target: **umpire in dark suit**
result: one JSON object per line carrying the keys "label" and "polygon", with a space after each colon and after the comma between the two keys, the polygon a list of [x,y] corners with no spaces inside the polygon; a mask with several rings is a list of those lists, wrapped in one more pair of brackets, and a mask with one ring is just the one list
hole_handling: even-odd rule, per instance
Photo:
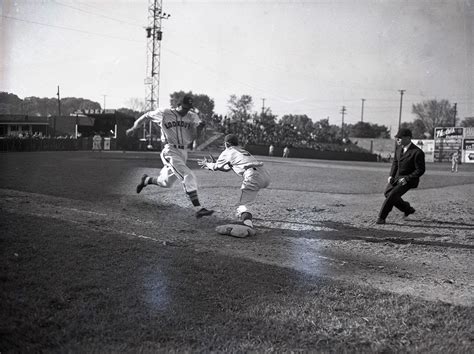
{"label": "umpire in dark suit", "polygon": [[401,128],[396,136],[397,147],[396,147],[387,187],[384,193],[386,199],[385,200],[380,211],[376,224],[385,224],[385,219],[392,210],[394,206],[401,211],[407,216],[414,213],[415,209],[407,202],[402,199],[402,196],[409,190],[418,186],[420,178],[425,173],[425,159],[424,152],[418,147],[411,142],[412,133],[409,129]]}

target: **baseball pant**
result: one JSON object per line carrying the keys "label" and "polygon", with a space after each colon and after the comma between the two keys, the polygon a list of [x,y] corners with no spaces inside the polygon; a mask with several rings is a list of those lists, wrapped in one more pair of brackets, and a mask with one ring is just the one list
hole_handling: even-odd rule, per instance
{"label": "baseball pant", "polygon": [[246,170],[243,175],[244,179],[241,186],[241,194],[240,199],[238,205],[237,212],[238,216],[244,212],[248,212],[246,205],[250,204],[254,202],[260,189],[268,187],[270,183],[270,176],[267,170],[261,167],[254,167]]}
{"label": "baseball pant", "polygon": [[185,192],[188,193],[197,190],[197,180],[193,172],[186,164],[188,154],[188,150],[179,149],[166,144],[161,153],[161,158],[164,165],[160,172],[158,179],[158,185],[165,188],[171,187],[178,179],[182,182]]}

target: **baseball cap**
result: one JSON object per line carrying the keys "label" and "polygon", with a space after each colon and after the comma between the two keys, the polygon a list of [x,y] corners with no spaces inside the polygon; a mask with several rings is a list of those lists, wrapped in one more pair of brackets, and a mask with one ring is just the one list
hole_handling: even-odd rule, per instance
{"label": "baseball cap", "polygon": [[182,100],[182,104],[189,105],[187,106],[193,107],[193,98],[191,96],[187,95],[185,96],[184,96]]}
{"label": "baseball cap", "polygon": [[238,141],[238,137],[235,135],[233,134],[229,134],[225,136],[224,141],[225,142],[233,146],[237,146],[239,144]]}
{"label": "baseball cap", "polygon": [[410,129],[406,128],[401,128],[395,136],[396,138],[409,137],[411,138],[412,137],[412,133]]}

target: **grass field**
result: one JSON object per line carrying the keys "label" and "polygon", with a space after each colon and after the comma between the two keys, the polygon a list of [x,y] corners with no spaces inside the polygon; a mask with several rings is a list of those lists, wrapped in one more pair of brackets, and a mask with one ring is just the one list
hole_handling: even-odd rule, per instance
{"label": "grass field", "polygon": [[191,161],[200,182],[200,196],[204,206],[218,210],[212,217],[196,220],[180,185],[166,191],[150,185],[138,196],[134,188],[142,173],[161,168],[157,155],[150,153],[43,152],[0,154],[0,226],[0,285],[0,352],[285,352],[289,351],[336,352],[385,352],[468,353],[473,349],[474,270],[472,264],[474,244],[474,179],[474,166],[462,165],[458,174],[450,174],[448,165],[430,164],[418,190],[410,191],[406,197],[418,211],[406,220],[395,212],[390,215],[387,225],[374,225],[390,165],[384,163],[340,162],[261,157],[274,177],[270,188],[261,192],[255,210],[257,236],[245,239],[226,237],[213,232],[216,226],[233,220],[240,179],[231,173],[214,173],[197,169],[195,159],[201,155],[191,154]]}

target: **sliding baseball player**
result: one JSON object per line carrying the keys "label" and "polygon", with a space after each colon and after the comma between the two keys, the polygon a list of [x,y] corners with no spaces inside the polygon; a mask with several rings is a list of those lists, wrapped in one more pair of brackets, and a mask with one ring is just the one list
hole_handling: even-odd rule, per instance
{"label": "sliding baseball player", "polygon": [[267,170],[263,167],[263,163],[258,161],[247,151],[240,147],[237,136],[230,134],[225,136],[224,141],[225,149],[220,155],[216,161],[210,161],[206,159],[197,162],[203,168],[213,171],[222,171],[227,172],[231,170],[243,178],[241,189],[241,194],[237,209],[237,214],[246,226],[253,228],[252,214],[247,206],[254,202],[260,189],[268,187],[270,183],[270,176]]}

